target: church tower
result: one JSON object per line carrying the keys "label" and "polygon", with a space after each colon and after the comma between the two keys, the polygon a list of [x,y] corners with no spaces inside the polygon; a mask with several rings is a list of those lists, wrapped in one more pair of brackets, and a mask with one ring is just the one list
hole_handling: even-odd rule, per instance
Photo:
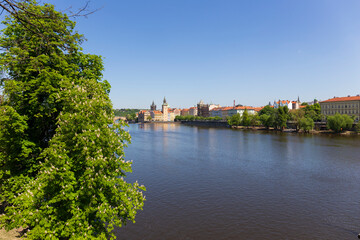
{"label": "church tower", "polygon": [[166,101],[166,98],[164,97],[162,108],[163,117],[163,121],[168,121],[168,110],[169,106]]}
{"label": "church tower", "polygon": [[155,111],[156,109],[156,104],[155,106],[154,102],[153,100],[152,105],[150,105],[150,109],[151,111]]}

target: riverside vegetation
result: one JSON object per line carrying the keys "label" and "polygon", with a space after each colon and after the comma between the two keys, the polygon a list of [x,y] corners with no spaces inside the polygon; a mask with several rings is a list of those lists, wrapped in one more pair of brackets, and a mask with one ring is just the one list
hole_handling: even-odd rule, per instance
{"label": "riverside vegetation", "polygon": [[80,45],[84,40],[83,36],[74,31],[75,24],[65,14],[55,11],[53,6],[48,4],[40,5],[34,1],[21,2],[21,8],[13,15],[6,17],[0,40],[3,51],[0,56],[0,64],[3,75],[1,83],[5,97],[0,107],[0,202],[4,210],[0,218],[0,225],[6,229],[24,228],[24,236],[30,239],[101,239],[116,238],[112,233],[114,226],[121,226],[129,220],[134,221],[137,210],[142,209],[145,199],[143,195],[145,188],[137,183],[130,184],[125,181],[126,172],[131,172],[131,162],[124,160],[124,148],[130,141],[130,135],[124,128],[124,122],[113,123],[114,114],[109,96],[110,86],[108,82],[102,79],[103,62],[100,56],[83,53]]}
{"label": "riverside vegetation", "polygon": [[[236,114],[227,119],[229,126],[243,126],[247,127],[252,126],[262,126],[268,129],[273,128],[276,130],[284,130],[287,126],[287,122],[290,121],[295,125],[297,131],[309,132],[314,129],[315,123],[321,121],[322,118],[320,106],[317,102],[313,105],[306,105],[306,107],[290,111],[286,106],[275,109],[269,106],[265,106],[258,114],[253,115],[249,115],[246,109],[242,115]],[[354,117],[351,117],[345,114],[338,114],[338,113],[333,116],[327,116],[327,128],[337,133],[352,130],[359,132],[360,130],[360,125],[358,122],[354,127]]]}

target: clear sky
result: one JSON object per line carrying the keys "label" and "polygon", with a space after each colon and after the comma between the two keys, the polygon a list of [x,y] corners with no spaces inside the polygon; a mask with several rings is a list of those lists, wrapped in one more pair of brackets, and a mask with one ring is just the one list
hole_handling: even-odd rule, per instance
{"label": "clear sky", "polygon": [[[191,107],[201,100],[227,106],[233,104],[233,99],[238,104],[257,106],[265,105],[270,101],[281,99],[296,100],[299,95],[301,101],[310,101],[315,98],[325,100],[334,96],[343,96],[360,94],[360,0],[271,0],[100,0],[91,0],[90,9],[102,8],[86,18],[77,18],[77,30],[89,40],[83,44],[84,51],[103,56],[105,65],[104,78],[112,84],[111,97],[115,108],[148,108],[153,99],[159,108],[165,95],[171,107]],[[56,5],[56,10],[64,10],[71,6],[76,9],[84,5],[87,1],[53,0],[45,1]]]}

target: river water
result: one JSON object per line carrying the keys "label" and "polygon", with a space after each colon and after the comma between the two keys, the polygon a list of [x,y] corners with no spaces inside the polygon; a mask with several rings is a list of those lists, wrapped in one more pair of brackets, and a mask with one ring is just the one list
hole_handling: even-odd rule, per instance
{"label": "river water", "polygon": [[226,129],[192,127],[171,123],[169,124],[135,124],[128,126],[133,141],[126,150],[126,159],[133,160],[133,173],[128,176],[128,182],[137,180],[147,188],[144,210],[138,213],[135,224],[130,222],[125,227],[114,229],[118,239],[303,239],[357,239],[357,235],[360,231],[360,137],[326,136],[303,135],[246,131]]}

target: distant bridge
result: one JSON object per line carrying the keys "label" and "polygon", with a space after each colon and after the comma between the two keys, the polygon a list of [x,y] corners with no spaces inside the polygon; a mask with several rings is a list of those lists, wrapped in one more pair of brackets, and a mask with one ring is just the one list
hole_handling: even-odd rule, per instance
{"label": "distant bridge", "polygon": [[115,116],[114,118],[114,122],[121,119],[122,120],[126,121],[126,117]]}

